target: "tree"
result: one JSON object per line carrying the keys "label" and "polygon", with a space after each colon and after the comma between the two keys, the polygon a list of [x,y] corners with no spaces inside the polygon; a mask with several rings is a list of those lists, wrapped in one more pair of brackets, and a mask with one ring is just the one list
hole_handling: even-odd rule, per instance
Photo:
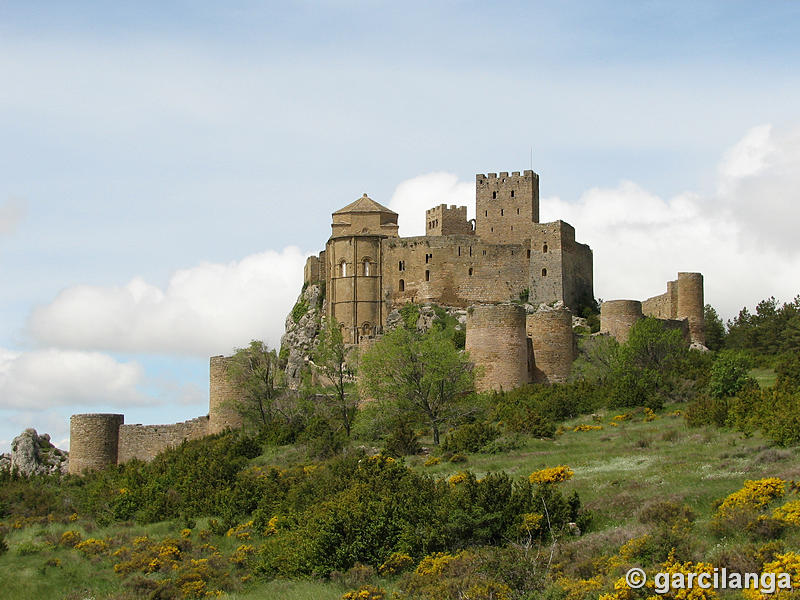
{"label": "tree", "polygon": [[705,346],[709,349],[715,351],[719,350],[723,347],[726,333],[724,324],[716,311],[710,304],[706,304],[704,308]]}
{"label": "tree", "polygon": [[340,323],[333,317],[326,322],[320,333],[318,345],[312,356],[313,362],[327,381],[328,397],[336,415],[344,427],[347,437],[350,437],[353,422],[357,413],[358,399],[354,391],[352,382],[353,372],[348,363],[348,348],[344,343]]}
{"label": "tree", "polygon": [[751,364],[747,356],[740,351],[724,350],[719,353],[711,368],[709,387],[709,392],[713,398],[722,398],[734,396],[746,387],[754,387],[758,384],[749,375]]}
{"label": "tree", "polygon": [[248,347],[238,348],[228,364],[228,374],[230,381],[241,391],[241,401],[237,408],[245,419],[255,423],[263,428],[270,424],[282,410],[277,401],[285,392],[283,374],[278,365],[278,357],[276,351],[268,347],[263,341],[253,340]]}
{"label": "tree", "polygon": [[470,362],[467,355],[457,350],[447,332],[433,329],[423,334],[402,326],[387,334],[362,356],[360,367],[363,391],[380,401],[393,403],[400,412],[410,414],[431,427],[435,444],[439,444],[441,427],[457,412],[461,398],[473,388],[474,379]]}

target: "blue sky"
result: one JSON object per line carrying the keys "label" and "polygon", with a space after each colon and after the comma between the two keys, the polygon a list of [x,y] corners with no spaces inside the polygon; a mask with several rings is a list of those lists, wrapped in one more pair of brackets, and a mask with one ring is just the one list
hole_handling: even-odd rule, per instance
{"label": "blue sky", "polygon": [[277,345],[284,317],[299,290],[303,255],[320,250],[329,233],[330,213],[364,193],[397,209],[408,232],[422,225],[424,209],[443,201],[470,204],[475,173],[529,169],[530,161],[541,177],[542,217],[567,219],[595,252],[596,295],[604,298],[658,295],[678,270],[702,270],[706,276],[706,299],[728,316],[766,296],[792,299],[800,267],[794,235],[800,154],[797,101],[800,96],[800,4],[788,2],[523,2],[279,2],[0,3],[0,450],[26,425],[65,440],[71,411],[125,411],[127,422],[161,423],[190,418],[206,411],[208,358],[261,337]]}

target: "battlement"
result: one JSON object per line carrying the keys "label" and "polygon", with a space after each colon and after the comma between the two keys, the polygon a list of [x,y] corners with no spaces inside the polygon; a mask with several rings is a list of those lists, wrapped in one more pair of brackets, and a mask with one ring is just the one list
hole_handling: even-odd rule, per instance
{"label": "battlement", "polygon": [[481,174],[476,174],[476,183],[480,185],[494,183],[498,184],[507,183],[513,183],[514,181],[525,180],[532,180],[534,179],[538,181],[539,177],[533,170],[524,170],[521,175],[519,171],[512,172],[510,176],[508,172]]}

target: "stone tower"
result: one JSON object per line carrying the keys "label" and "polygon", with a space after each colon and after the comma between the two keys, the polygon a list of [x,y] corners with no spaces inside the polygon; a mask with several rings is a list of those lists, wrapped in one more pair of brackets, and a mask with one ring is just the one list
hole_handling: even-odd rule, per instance
{"label": "stone tower", "polygon": [[208,433],[213,434],[219,433],[227,429],[237,429],[242,427],[243,419],[237,407],[241,399],[241,393],[229,379],[228,374],[228,364],[231,358],[219,355],[210,357],[209,374],[209,410]]}
{"label": "stone tower", "polygon": [[477,391],[501,390],[511,390],[529,382],[529,343],[526,334],[526,317],[524,308],[514,304],[485,304],[468,307],[467,314],[465,348],[471,359],[482,371],[476,379],[475,386]]}
{"label": "stone tower", "polygon": [[519,172],[514,172],[510,175],[506,172],[476,175],[476,223],[475,232],[484,242],[496,244],[526,244],[531,236],[531,225],[539,222],[539,176],[531,170],[525,170],[521,176]]}
{"label": "stone tower", "polygon": [[383,285],[384,261],[382,241],[387,238],[396,238],[398,234],[397,213],[377,203],[364,194],[360,199],[333,213],[332,234],[327,243],[325,251],[326,268],[327,318],[334,317],[342,326],[345,343],[358,343],[363,338],[372,337],[381,331],[387,312],[385,301],[381,292]]}
{"label": "stone tower", "polygon": [[630,330],[635,323],[643,317],[642,302],[635,300],[626,300],[612,300],[603,302],[601,306],[601,317],[600,332],[609,334],[613,337],[620,343],[625,343],[628,338]]}
{"label": "stone tower", "polygon": [[572,313],[566,309],[556,309],[554,310],[541,310],[535,313],[527,315],[526,320],[527,335],[532,341],[534,360],[532,379],[534,383],[565,383],[568,379],[573,361],[576,355],[576,344],[573,331],[572,320]]}
{"label": "stone tower", "polygon": [[532,227],[530,246],[530,298],[539,303],[548,303],[562,301],[569,307],[577,309],[593,299],[593,255],[589,246],[576,242],[574,228],[566,222],[559,220],[551,223],[537,224]]}
{"label": "stone tower", "polygon": [[119,449],[119,437],[120,427],[124,421],[124,414],[77,414],[70,417],[70,441],[69,474],[80,474],[85,470],[97,470],[109,465],[117,465]]}

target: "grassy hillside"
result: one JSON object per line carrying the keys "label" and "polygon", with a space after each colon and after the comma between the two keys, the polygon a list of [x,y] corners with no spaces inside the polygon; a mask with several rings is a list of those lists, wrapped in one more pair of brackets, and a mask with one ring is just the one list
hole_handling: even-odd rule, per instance
{"label": "grassy hillside", "polygon": [[[691,532],[696,557],[711,560],[724,557],[726,548],[739,548],[750,540],[720,537],[709,530],[715,502],[742,487],[744,481],[776,476],[786,481],[800,479],[796,448],[782,449],[771,447],[757,434],[747,437],[732,431],[687,428],[677,406],[672,406],[658,414],[647,415],[643,410],[634,410],[620,418],[610,411],[566,421],[553,441],[521,437],[519,448],[503,454],[470,454],[466,463],[443,462],[426,468],[424,456],[411,457],[405,462],[415,470],[446,479],[467,468],[480,477],[490,472],[503,470],[519,480],[542,468],[567,464],[574,472],[573,478],[560,484],[565,494],[576,490],[592,515],[591,525],[578,537],[562,536],[549,576],[552,582],[569,575],[569,569],[559,565],[558,556],[573,556],[576,551],[584,562],[615,552],[621,545],[652,530],[640,517],[647,507],[664,500],[687,505],[697,515]],[[236,536],[210,532],[208,519],[197,520],[189,532],[184,523],[172,521],[145,525],[123,523],[101,527],[77,514],[69,523],[5,523],[8,551],[0,557],[0,575],[6,598],[136,598],[151,595],[144,575],[124,577],[114,573],[115,552],[142,535],[155,540],[170,538],[189,540],[198,561],[208,554],[198,549],[209,543],[223,559],[223,571],[230,571],[228,581],[236,590],[221,597],[239,598],[334,599],[368,580],[391,592],[398,580],[354,573],[335,575],[330,579],[262,580],[230,561],[243,541]],[[83,539],[107,540],[108,551],[94,554],[68,547],[59,542],[66,531],[77,531]],[[272,464],[286,468],[301,460],[296,448],[286,446],[254,458],[250,464]],[[798,535],[792,529],[780,535],[782,547],[798,548]],[[579,425],[588,425],[601,428],[576,432]],[[255,534],[244,542],[258,544]]]}

